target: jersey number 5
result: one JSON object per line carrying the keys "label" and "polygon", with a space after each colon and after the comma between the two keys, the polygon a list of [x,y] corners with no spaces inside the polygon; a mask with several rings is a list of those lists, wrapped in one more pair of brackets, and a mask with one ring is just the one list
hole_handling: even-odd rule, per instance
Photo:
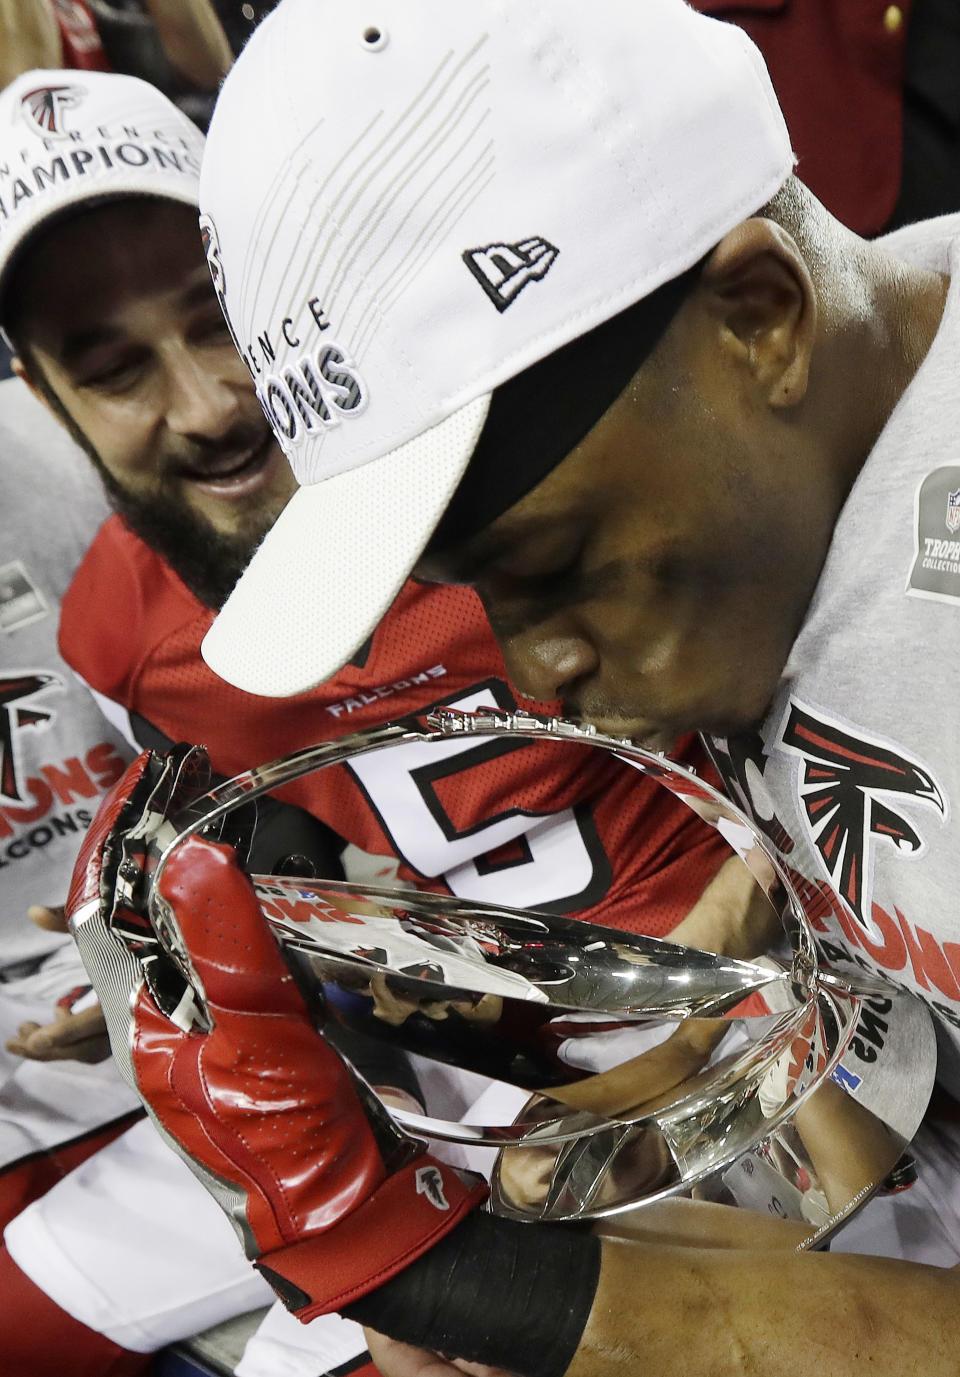
{"label": "jersey number 5", "polygon": [[[442,805],[437,784],[463,775],[463,789],[470,790],[469,772],[525,745],[496,739],[472,739],[431,744],[411,743],[382,750],[347,762],[397,853],[410,868],[427,878],[441,877],[455,896],[516,907],[536,907],[561,914],[590,906],[602,898],[610,882],[610,867],[587,804],[550,814],[534,813],[510,806],[465,828],[458,828]],[[503,683],[491,680],[443,704],[470,712],[486,706],[515,707]]]}

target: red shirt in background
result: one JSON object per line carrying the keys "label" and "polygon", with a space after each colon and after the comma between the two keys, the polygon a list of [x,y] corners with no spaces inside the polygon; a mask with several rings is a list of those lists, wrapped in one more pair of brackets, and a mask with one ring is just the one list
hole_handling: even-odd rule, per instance
{"label": "red shirt in background", "polygon": [[903,156],[903,102],[906,35],[913,0],[902,0],[896,5],[880,0],[691,0],[696,10],[738,24],[747,32],[763,54],[788,124],[798,159],[797,175],[839,220],[862,235],[881,233],[892,217],[900,191]]}
{"label": "red shirt in background", "polygon": [[59,26],[62,44],[62,64],[64,68],[107,71],[111,69],[102,45],[94,18],[83,0],[50,0]]}

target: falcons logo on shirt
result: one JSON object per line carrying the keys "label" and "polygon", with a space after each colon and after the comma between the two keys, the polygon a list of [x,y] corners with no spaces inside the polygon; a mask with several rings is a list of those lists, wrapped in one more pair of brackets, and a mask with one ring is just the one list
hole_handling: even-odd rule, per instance
{"label": "falcons logo on shirt", "polygon": [[64,110],[77,106],[85,93],[82,88],[68,85],[36,88],[26,93],[21,99],[21,108],[26,119],[43,135],[64,137],[67,133],[62,118]]}
{"label": "falcons logo on shirt", "polygon": [[924,848],[923,838],[906,817],[886,800],[896,795],[934,806],[944,816],[944,795],[926,768],[877,740],[857,736],[791,700],[789,713],[781,734],[781,745],[804,760],[798,792],[812,839],[836,891],[863,926],[869,928],[871,907],[872,849],[876,839],[886,841],[903,853],[916,854]]}
{"label": "falcons logo on shirt", "polygon": [[49,673],[23,671],[12,676],[0,677],[0,799],[15,804],[23,803],[26,796],[17,769],[18,754],[15,739],[19,730],[40,725],[50,721],[55,716],[52,712],[20,705],[41,691],[61,682],[57,676]]}

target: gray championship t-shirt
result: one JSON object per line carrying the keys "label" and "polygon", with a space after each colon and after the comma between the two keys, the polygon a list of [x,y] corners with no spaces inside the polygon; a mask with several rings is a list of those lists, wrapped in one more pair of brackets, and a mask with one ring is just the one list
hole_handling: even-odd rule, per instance
{"label": "gray championship t-shirt", "polygon": [[105,790],[120,776],[132,752],[104,717],[89,694],[56,651],[59,603],[80,560],[108,509],[89,460],[18,379],[0,381],[0,686],[0,968],[52,951],[71,939],[36,928],[25,916],[30,904],[58,905],[64,903],[77,850]]}
{"label": "gray championship t-shirt", "polygon": [[942,1078],[960,1094],[960,400],[960,215],[898,230],[880,243],[895,257],[953,276],[943,319],[930,351],[887,422],[841,513],[819,582],[761,733],[713,742],[718,764],[731,791],[775,843],[797,880],[826,958],[840,969],[858,964],[879,969],[923,998],[938,1014]]}

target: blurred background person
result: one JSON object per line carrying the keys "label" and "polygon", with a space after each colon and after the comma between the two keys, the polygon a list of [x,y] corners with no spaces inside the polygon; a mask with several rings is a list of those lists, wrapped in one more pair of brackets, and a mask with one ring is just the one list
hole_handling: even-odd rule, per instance
{"label": "blurred background person", "polygon": [[[234,54],[272,4],[219,0],[230,29],[230,39],[211,0],[0,0],[0,90],[21,73],[35,68],[124,72],[142,77],[165,92],[203,129],[208,123],[220,82],[232,64]],[[11,376],[10,353],[5,340],[0,336],[0,381]]]}
{"label": "blurred background person", "polygon": [[[96,1003],[71,938],[47,925],[65,898],[78,846],[103,793],[124,769],[130,750],[59,656],[56,641],[60,597],[105,512],[104,500],[69,440],[17,380],[0,383],[0,460],[4,488],[0,511],[0,1109],[0,1229],[77,1166],[143,1117],[139,1105],[116,1072],[99,1032]],[[23,1294],[9,1283],[18,1274],[0,1247],[0,1290],[4,1298],[4,1337],[0,1344],[5,1370],[28,1374],[32,1369],[7,1365],[10,1308],[19,1309]],[[111,1372],[112,1346],[93,1335],[95,1371]],[[73,1327],[62,1359],[74,1354],[79,1327]],[[27,912],[37,905],[45,926],[29,923]]]}
{"label": "blurred background person", "polygon": [[255,27],[275,6],[278,0],[215,0],[217,11],[235,53],[238,53]]}
{"label": "blurred background person", "polygon": [[958,210],[960,201],[960,7],[955,0],[745,0],[691,0],[696,10],[740,25],[759,47],[767,64],[799,158],[798,175],[835,216],[858,233],[871,237],[907,223]]}
{"label": "blurred background person", "polygon": [[121,71],[145,77],[179,102],[192,117],[205,124],[219,83],[233,62],[233,51],[212,0],[103,0],[0,0],[0,85],[6,86],[18,74],[38,67]]}

